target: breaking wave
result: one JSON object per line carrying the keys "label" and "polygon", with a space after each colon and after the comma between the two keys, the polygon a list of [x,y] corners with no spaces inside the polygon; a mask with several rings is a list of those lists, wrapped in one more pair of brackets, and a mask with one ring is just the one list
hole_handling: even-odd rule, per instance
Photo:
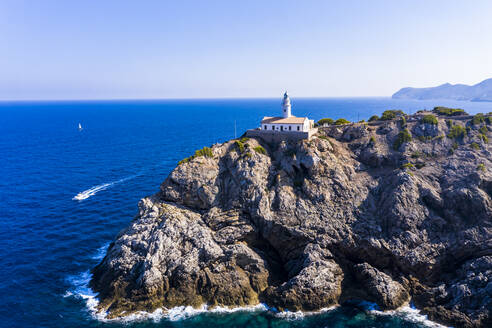
{"label": "breaking wave", "polygon": [[93,318],[103,322],[124,322],[143,321],[150,320],[156,322],[165,319],[172,321],[177,321],[201,314],[206,313],[229,313],[241,311],[248,312],[263,311],[267,311],[269,308],[262,304],[254,306],[233,308],[219,307],[215,307],[211,309],[206,305],[196,308],[189,306],[180,306],[169,309],[164,309],[160,308],[152,312],[139,311],[122,317],[111,319],[107,319],[107,312],[101,311],[97,308],[99,301],[95,292],[89,286],[91,275],[89,271],[86,271],[77,276],[71,276],[67,278],[72,286],[65,294],[64,297],[73,297],[84,300],[87,308]]}
{"label": "breaking wave", "polygon": [[397,316],[411,322],[415,323],[419,323],[432,328],[446,328],[446,326],[439,324],[428,319],[426,315],[420,313],[420,310],[410,306],[405,306],[395,310],[389,311],[385,311],[373,310],[369,312],[379,315],[386,315]]}
{"label": "breaking wave", "polygon": [[[298,311],[294,312],[288,311],[279,312],[276,308],[269,307],[265,304],[261,303],[254,306],[239,307],[231,308],[218,306],[211,308],[207,305],[203,305],[197,309],[190,306],[180,306],[169,309],[159,308],[153,312],[139,311],[119,318],[109,319],[106,312],[98,310],[99,301],[95,292],[88,286],[91,279],[91,274],[89,270],[77,275],[68,277],[67,280],[71,286],[69,290],[65,293],[64,297],[73,297],[84,300],[88,311],[94,319],[104,322],[120,322],[125,323],[137,321],[151,321],[158,322],[163,319],[171,321],[176,321],[183,320],[198,315],[206,313],[260,312],[269,312],[278,317],[287,320],[301,320],[307,316],[319,314],[334,310],[337,306],[330,307],[321,309],[317,311],[307,312]],[[426,315],[421,314],[419,310],[412,306],[405,306],[396,310],[388,311],[380,311],[375,304],[367,302],[366,310],[370,313],[381,316],[397,316],[407,321],[418,323],[431,328],[446,328],[446,326],[430,321]],[[106,243],[97,250],[90,258],[94,260],[102,260],[110,243]]]}
{"label": "breaking wave", "polygon": [[133,175],[122,179],[111,182],[98,185],[90,188],[77,194],[77,195],[72,198],[72,200],[76,200],[81,201],[86,199],[94,195],[100,191],[105,190],[115,185],[132,179],[138,176],[139,175]]}
{"label": "breaking wave", "polygon": [[96,260],[101,260],[103,259],[110,244],[111,243],[107,243],[105,244],[99,248],[93,256],[91,256],[91,259]]}

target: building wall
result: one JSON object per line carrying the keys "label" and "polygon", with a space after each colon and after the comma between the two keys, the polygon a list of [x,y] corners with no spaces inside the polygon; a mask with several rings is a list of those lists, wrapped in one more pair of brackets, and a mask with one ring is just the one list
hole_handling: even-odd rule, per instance
{"label": "building wall", "polygon": [[[295,132],[305,132],[309,131],[309,121],[306,120],[303,124],[262,124],[260,128],[261,130],[268,131],[274,131]],[[281,127],[283,127],[283,130],[281,130]],[[290,126],[291,130],[288,130]],[[297,129],[299,126],[299,130]]]}
{"label": "building wall", "polygon": [[269,143],[276,142],[280,142],[285,140],[296,141],[306,139],[308,139],[318,131],[317,128],[312,128],[306,132],[290,131],[262,130],[258,129],[252,130],[246,130],[246,137],[258,137]]}

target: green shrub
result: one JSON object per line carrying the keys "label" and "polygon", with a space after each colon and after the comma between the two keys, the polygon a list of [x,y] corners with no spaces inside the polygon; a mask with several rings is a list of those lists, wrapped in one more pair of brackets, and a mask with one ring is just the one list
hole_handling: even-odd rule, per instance
{"label": "green shrub", "polygon": [[484,143],[488,143],[488,139],[487,135],[483,134],[481,134],[479,135],[481,139],[482,139]]}
{"label": "green shrub", "polygon": [[406,128],[407,124],[406,119],[404,116],[401,116],[400,121],[400,127],[402,128]]}
{"label": "green shrub", "polygon": [[358,122],[359,123],[365,123],[365,120],[363,119]]}
{"label": "green shrub", "polygon": [[324,118],[322,119],[321,119],[316,123],[321,126],[324,124],[328,124],[331,125],[335,123],[335,121],[333,119],[329,118]]}
{"label": "green shrub", "polygon": [[481,113],[477,113],[479,114],[474,115],[471,121],[471,124],[475,126],[480,125],[480,124],[485,122],[485,118],[483,114]]}
{"label": "green shrub", "polygon": [[186,158],[185,158],[179,161],[178,164],[179,165],[189,162],[193,157],[191,156]]}
{"label": "green shrub", "polygon": [[257,153],[266,155],[266,151],[262,146],[258,146],[254,148],[254,149]]}
{"label": "green shrub", "polygon": [[435,137],[434,136],[433,140],[442,140],[444,137],[444,135],[439,135]]}
{"label": "green shrub", "polygon": [[477,166],[477,170],[479,170],[485,172],[485,165],[482,163],[481,163]]}
{"label": "green shrub", "polygon": [[433,112],[439,115],[452,116],[467,115],[467,114],[463,109],[455,108],[451,108],[439,106],[438,107],[434,107]]}
{"label": "green shrub", "polygon": [[250,157],[251,159],[252,155],[250,152],[248,152],[244,154],[244,157],[249,159]]}
{"label": "green shrub", "polygon": [[209,147],[205,147],[203,148],[195,151],[194,155],[193,155],[182,160],[178,162],[178,165],[189,162],[190,161],[195,158],[200,157],[207,157],[212,158],[213,156],[213,152],[211,148]]}
{"label": "green shrub", "polygon": [[195,151],[194,158],[202,156],[205,157],[213,157],[213,153],[211,148],[207,147],[202,148],[204,149],[197,150]]}
{"label": "green shrub", "polygon": [[248,137],[243,137],[239,139],[242,143],[246,143],[249,139]]}
{"label": "green shrub", "polygon": [[394,150],[398,150],[402,144],[406,142],[410,142],[412,139],[411,135],[407,129],[403,129],[405,130],[400,131],[397,136],[396,139],[393,144],[393,148]]}
{"label": "green shrub", "polygon": [[455,150],[459,147],[458,143],[456,142],[454,142],[452,146],[452,149]]}
{"label": "green shrub", "polygon": [[325,136],[322,135],[320,136],[317,137],[324,140],[328,140],[329,142],[329,138]]}
{"label": "green shrub", "polygon": [[470,147],[476,150],[479,150],[480,148],[479,144],[475,142],[474,142],[470,144]]}
{"label": "green shrub", "polygon": [[483,126],[478,130],[479,132],[479,133],[483,134],[487,134],[488,130],[488,129],[485,125]]}
{"label": "green shrub", "polygon": [[459,125],[453,125],[450,129],[448,134],[447,137],[451,139],[461,139],[465,137],[467,133],[465,128]]}
{"label": "green shrub", "polygon": [[447,119],[446,121],[446,125],[448,126],[449,129],[453,124],[453,121],[449,119]]}
{"label": "green shrub", "polygon": [[425,163],[423,162],[419,162],[415,164],[415,166],[417,169],[421,169],[421,168],[425,167]]}
{"label": "green shrub", "polygon": [[492,125],[492,116],[489,116],[485,118],[485,121],[487,125]]}
{"label": "green shrub", "polygon": [[382,113],[380,120],[386,121],[387,120],[391,120],[397,117],[398,116],[402,116],[406,114],[401,110],[387,110]]}
{"label": "green shrub", "polygon": [[335,125],[341,125],[351,123],[351,122],[343,118],[340,118],[335,121]]}
{"label": "green shrub", "polygon": [[438,120],[437,119],[434,115],[430,114],[429,115],[425,115],[421,118],[420,123],[425,124],[429,124],[436,125],[438,124]]}
{"label": "green shrub", "polygon": [[422,156],[423,154],[417,151],[417,152],[412,153],[411,156],[413,158],[418,158]]}
{"label": "green shrub", "polygon": [[404,169],[413,169],[414,167],[415,166],[411,163],[407,163],[405,164],[404,164],[399,168]]}
{"label": "green shrub", "polygon": [[368,121],[370,122],[377,121],[380,119],[378,115],[374,115],[370,117]]}
{"label": "green shrub", "polygon": [[237,146],[237,151],[241,154],[243,153],[245,149],[244,145],[240,140],[236,140],[235,142],[236,148]]}
{"label": "green shrub", "polygon": [[369,141],[371,144],[375,144],[376,142],[376,140],[374,136],[371,136],[369,140]]}

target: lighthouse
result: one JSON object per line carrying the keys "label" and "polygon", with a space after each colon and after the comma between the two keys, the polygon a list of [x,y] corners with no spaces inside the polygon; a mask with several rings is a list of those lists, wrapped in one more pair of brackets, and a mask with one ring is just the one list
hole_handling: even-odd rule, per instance
{"label": "lighthouse", "polygon": [[290,99],[288,95],[287,91],[285,91],[282,103],[283,118],[288,118],[292,116],[291,113],[291,108]]}
{"label": "lighthouse", "polygon": [[291,114],[291,106],[290,99],[287,92],[285,92],[282,101],[282,116],[270,117],[265,116],[262,120],[259,128],[254,130],[247,130],[247,136],[260,136],[271,141],[274,140],[278,141],[283,140],[295,140],[308,139],[318,130],[313,126],[315,122],[307,117],[296,117]]}

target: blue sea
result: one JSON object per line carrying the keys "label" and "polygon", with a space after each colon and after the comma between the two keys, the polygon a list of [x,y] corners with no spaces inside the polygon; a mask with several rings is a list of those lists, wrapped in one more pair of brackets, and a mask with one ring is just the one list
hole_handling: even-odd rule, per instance
{"label": "blue sea", "polygon": [[[389,315],[347,307],[342,307],[312,315],[278,315],[267,311],[207,312],[195,314],[177,310],[173,316],[157,316],[143,321],[113,322],[100,321],[90,312],[88,304],[94,301],[88,288],[89,270],[101,260],[108,245],[136,214],[138,199],[154,193],[179,160],[190,155],[196,149],[239,136],[247,129],[257,127],[262,116],[274,116],[280,114],[280,99],[229,99],[225,100],[177,100],[0,102],[0,327],[277,327],[423,327],[429,324],[415,309]],[[409,113],[439,105],[461,107],[472,113],[492,111],[492,103],[436,101],[405,101],[386,98],[355,98],[299,99],[293,98],[293,115],[310,117],[316,120],[326,117],[354,120],[365,119],[386,109],[402,109]],[[78,131],[79,122],[84,129]]]}

